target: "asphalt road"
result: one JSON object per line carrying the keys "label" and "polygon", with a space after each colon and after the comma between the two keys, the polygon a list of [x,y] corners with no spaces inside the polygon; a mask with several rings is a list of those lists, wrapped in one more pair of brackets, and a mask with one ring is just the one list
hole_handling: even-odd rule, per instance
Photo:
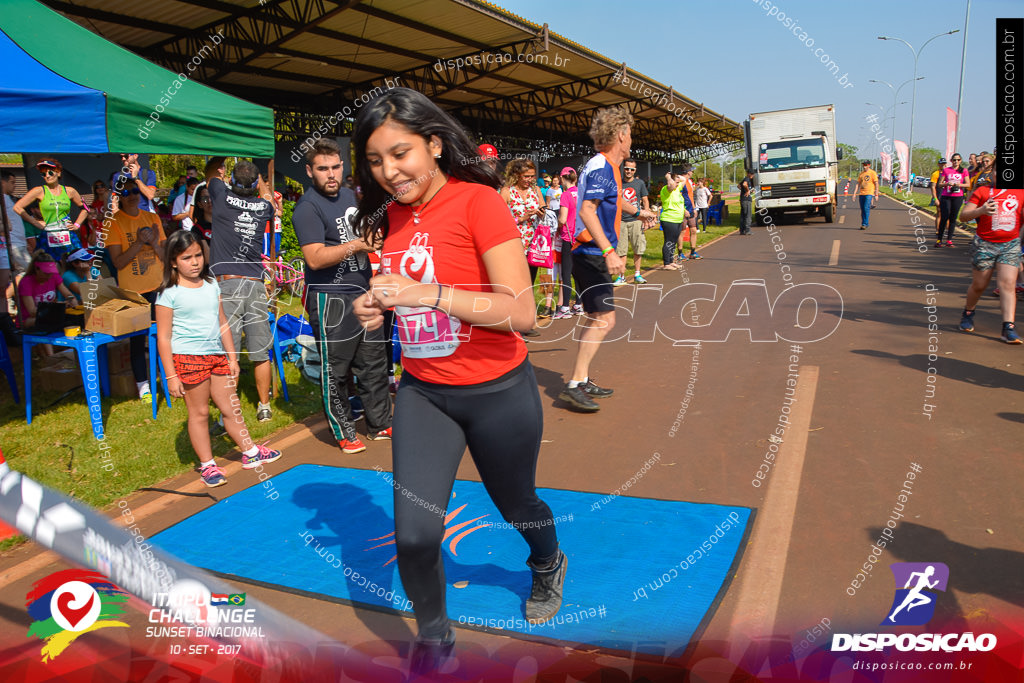
{"label": "asphalt road", "polygon": [[[836,633],[875,630],[893,599],[892,561],[946,562],[950,569],[949,589],[939,596],[937,616],[955,623],[979,614],[1018,623],[1024,618],[1024,515],[1015,501],[1024,465],[1018,455],[1024,417],[1021,371],[1024,348],[1000,343],[998,301],[987,296],[980,302],[973,335],[956,330],[970,269],[964,234],[954,249],[931,249],[931,220],[925,217],[921,249],[907,208],[882,197],[865,232],[851,198],[846,198],[834,225],[815,219],[719,240],[679,272],[654,271],[632,316],[633,340],[622,334],[629,316],[621,314],[615,340],[599,349],[591,377],[616,391],[595,415],[571,412],[556,398],[576,348],[566,334],[572,321],[554,321],[530,347],[545,410],[545,432],[538,472],[538,486],[601,492],[617,490],[656,451],[662,460],[628,492],[634,496],[749,506],[758,512],[732,584],[700,639],[685,653],[672,653],[665,663],[459,629],[459,652],[484,652],[495,661],[515,662],[529,654],[541,668],[556,662],[578,678],[597,667],[620,670],[621,680],[681,680],[682,668],[693,670],[693,680],[724,680],[750,642],[795,641],[824,618]],[[340,640],[397,663],[416,629],[410,620],[248,585],[257,598]],[[59,568],[31,543],[0,559],[0,641],[12,647],[25,643],[24,596],[31,582]],[[289,457],[267,467],[272,474],[300,462],[390,468],[388,443],[370,443],[366,454],[342,458],[322,422],[312,421],[279,435]],[[211,504],[211,498],[146,492],[131,500],[134,509],[150,504],[143,530],[149,535]],[[682,298],[654,306],[651,291],[696,283],[716,285],[711,299],[680,309]],[[902,495],[904,503],[873,573],[851,587]],[[675,345],[660,332],[649,335],[655,324],[675,339],[702,338],[696,381],[690,377],[693,345]],[[160,487],[171,490],[195,483],[190,473]],[[478,479],[468,457],[457,476]],[[632,286],[617,290],[623,301],[633,298]],[[234,492],[231,484],[215,491],[218,499]],[[693,391],[685,414],[680,411],[689,385]],[[658,624],[651,624],[651,641],[658,640]],[[783,412],[790,425],[777,433]]]}

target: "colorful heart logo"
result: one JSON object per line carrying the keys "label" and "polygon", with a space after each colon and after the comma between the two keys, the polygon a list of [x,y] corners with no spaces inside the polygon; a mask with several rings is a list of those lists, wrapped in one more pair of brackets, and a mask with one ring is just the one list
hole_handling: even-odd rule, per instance
{"label": "colorful heart logo", "polygon": [[72,607],[71,603],[77,599],[76,595],[70,592],[66,592],[57,596],[57,607],[59,612],[68,622],[74,629],[89,613],[96,598],[95,592],[90,594],[84,606],[77,608]]}

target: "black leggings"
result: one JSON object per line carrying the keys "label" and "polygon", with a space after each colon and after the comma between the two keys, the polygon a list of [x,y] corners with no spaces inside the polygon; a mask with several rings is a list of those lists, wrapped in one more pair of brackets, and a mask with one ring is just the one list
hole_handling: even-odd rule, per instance
{"label": "black leggings", "polygon": [[572,277],[573,259],[572,252],[573,242],[564,240],[563,239],[561,249],[561,284],[560,288],[561,294],[561,306],[569,307],[571,305],[573,292],[572,283]]}
{"label": "black leggings", "polygon": [[[149,377],[149,366],[147,361],[148,339],[147,335],[137,335],[129,338],[130,360],[133,375],[136,382],[148,381]],[[156,292],[146,292],[141,295],[150,303],[151,320],[155,321],[155,303],[157,296]],[[155,392],[156,388],[151,386],[151,391]]]}
{"label": "black leggings", "polygon": [[669,222],[662,220],[661,224],[664,234],[663,257],[663,265],[669,265],[673,263],[678,240],[680,236],[683,223],[677,223]]}
{"label": "black leggings", "polygon": [[[530,548],[530,562],[540,566],[554,560],[559,550],[551,509],[535,493],[535,474],[543,426],[542,407],[533,368],[526,359],[518,368],[493,381],[467,386],[451,386],[423,382],[404,372],[396,399],[392,448],[393,455],[395,528],[399,572],[407,597],[412,601],[421,638],[442,639],[449,629],[445,595],[445,576],[441,550],[445,511],[449,505],[457,469],[467,446],[486,489],[504,519],[515,526]],[[491,529],[480,533],[491,533],[496,543],[504,538]]]}
{"label": "black leggings", "polygon": [[[963,200],[963,196],[942,196],[940,199],[940,220],[936,239],[942,241],[944,232],[949,232],[945,240],[951,240],[954,234],[957,220]],[[946,227],[948,223],[948,231]]]}

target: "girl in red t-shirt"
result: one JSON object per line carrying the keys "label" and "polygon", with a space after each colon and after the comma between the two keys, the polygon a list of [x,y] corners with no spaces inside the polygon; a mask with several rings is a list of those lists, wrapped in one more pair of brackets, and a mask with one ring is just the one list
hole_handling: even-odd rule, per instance
{"label": "girl in red t-shirt", "polygon": [[454,646],[454,634],[446,614],[444,569],[441,554],[445,514],[459,463],[467,446],[483,482],[499,511],[521,534],[529,546],[533,585],[525,610],[527,619],[539,623],[552,617],[560,607],[567,559],[559,548],[551,510],[535,493],[535,473],[542,431],[542,411],[537,384],[520,333],[532,329],[536,314],[520,232],[497,191],[501,179],[481,158],[459,124],[419,92],[395,87],[360,111],[353,134],[359,183],[364,192],[359,204],[358,224],[369,244],[383,244],[380,273],[371,280],[371,291],[356,303],[354,310],[368,330],[381,326],[385,309],[395,307],[403,355],[403,374],[396,399],[393,433],[394,500],[398,569],[408,598],[413,602],[419,633],[413,652],[412,669],[426,672],[437,666]]}
{"label": "girl in red t-shirt", "polygon": [[[999,288],[1000,306],[1003,321],[1001,339],[1009,344],[1021,344],[1022,340],[1015,328],[1015,313],[1016,295],[1014,286],[1021,264],[1021,226],[1024,215],[1024,190],[1002,190],[989,186],[981,186],[975,190],[960,214],[963,221],[977,220],[977,232],[972,244],[972,281],[967,291],[966,302],[960,325],[961,331],[970,332],[974,330],[975,306],[995,273]],[[993,177],[998,179],[998,174],[994,172]]]}

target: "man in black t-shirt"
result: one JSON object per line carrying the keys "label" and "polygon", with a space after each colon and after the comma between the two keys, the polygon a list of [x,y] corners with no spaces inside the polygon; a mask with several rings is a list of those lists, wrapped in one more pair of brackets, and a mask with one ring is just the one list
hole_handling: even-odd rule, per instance
{"label": "man in black t-shirt", "polygon": [[343,169],[339,148],[333,140],[320,139],[308,153],[306,170],[314,185],[295,205],[292,221],[305,261],[306,307],[321,356],[321,389],[326,417],[342,452],[352,454],[366,450],[355,430],[346,390],[350,370],[356,375],[358,392],[363,403],[369,439],[391,439],[391,402],[388,387],[388,369],[383,328],[366,332],[352,311],[352,303],[369,289],[371,269],[367,253],[373,249],[354,232],[355,192],[342,185]]}
{"label": "man in black t-shirt", "polygon": [[274,214],[273,204],[258,196],[259,175],[257,167],[250,162],[241,161],[236,164],[228,186],[222,178],[223,157],[211,160],[207,166],[207,192],[211,201],[212,223],[210,246],[211,269],[217,280],[221,291],[221,303],[230,328],[235,349],[240,351],[240,334],[245,331],[245,347],[253,365],[258,397],[257,418],[261,423],[272,418],[269,396],[271,381],[270,352],[274,338],[269,324],[267,292],[264,286],[261,260],[263,227]]}

